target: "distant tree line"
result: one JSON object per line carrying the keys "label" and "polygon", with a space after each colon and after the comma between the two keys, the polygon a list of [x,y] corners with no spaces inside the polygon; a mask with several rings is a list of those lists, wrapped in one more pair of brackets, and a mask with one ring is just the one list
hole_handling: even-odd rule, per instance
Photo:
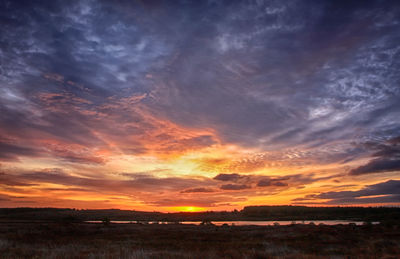
{"label": "distant tree line", "polygon": [[165,213],[157,212],[146,212],[130,210],[109,209],[103,210],[87,210],[52,208],[0,208],[0,221],[49,221],[70,222],[95,221],[113,220],[146,222],[151,221],[165,222],[198,221],[204,222],[213,221],[229,221],[252,220],[342,220],[377,221],[385,221],[400,222],[400,208],[394,207],[317,207],[295,206],[248,206],[239,211],[224,211],[190,212]]}

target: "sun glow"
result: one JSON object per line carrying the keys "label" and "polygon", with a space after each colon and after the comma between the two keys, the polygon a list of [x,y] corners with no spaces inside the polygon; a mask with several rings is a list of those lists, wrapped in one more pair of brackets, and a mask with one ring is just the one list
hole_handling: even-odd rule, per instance
{"label": "sun glow", "polygon": [[205,208],[198,207],[192,206],[183,206],[179,207],[175,207],[171,208],[173,211],[184,212],[200,212],[205,210]]}

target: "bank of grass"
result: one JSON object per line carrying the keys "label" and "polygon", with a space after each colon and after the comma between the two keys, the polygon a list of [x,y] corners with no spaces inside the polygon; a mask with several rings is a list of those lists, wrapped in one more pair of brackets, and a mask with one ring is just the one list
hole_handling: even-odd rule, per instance
{"label": "bank of grass", "polygon": [[81,223],[0,223],[0,258],[349,258],[400,258],[400,228],[396,225],[365,225],[361,226],[341,225],[336,226],[302,225],[276,226],[222,226],[168,225],[112,224],[108,225]]}

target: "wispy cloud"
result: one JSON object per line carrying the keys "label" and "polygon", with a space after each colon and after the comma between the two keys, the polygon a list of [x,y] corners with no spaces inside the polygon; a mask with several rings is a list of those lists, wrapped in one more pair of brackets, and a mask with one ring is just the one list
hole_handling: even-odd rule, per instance
{"label": "wispy cloud", "polygon": [[[245,197],[265,197],[279,193],[283,202],[290,202],[286,192],[302,196],[308,191],[329,192],[336,184],[366,186],[381,180],[395,179],[394,174],[400,169],[398,140],[400,108],[398,27],[400,10],[394,1],[284,1],[176,1],[170,2],[122,1],[73,1],[67,4],[63,1],[1,1],[0,70],[0,194],[5,195],[9,206],[18,195],[32,194],[21,200],[56,205],[66,200],[83,206],[88,199],[98,206],[116,201],[134,206],[152,206],[167,205],[171,195],[179,195],[183,204],[192,202],[204,206],[227,204],[223,209],[249,202]],[[69,194],[63,193],[56,188],[69,188]],[[295,191],[303,187],[301,195]]]}

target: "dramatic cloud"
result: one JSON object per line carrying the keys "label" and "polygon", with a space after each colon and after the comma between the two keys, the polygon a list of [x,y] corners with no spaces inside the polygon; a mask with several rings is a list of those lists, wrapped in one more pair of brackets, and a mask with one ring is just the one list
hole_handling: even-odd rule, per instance
{"label": "dramatic cloud", "polygon": [[221,185],[220,189],[221,188],[223,190],[241,190],[250,188],[250,186],[242,184],[224,184],[226,185]]}
{"label": "dramatic cloud", "polygon": [[200,187],[198,188],[192,188],[181,191],[181,193],[207,193],[214,192],[215,190],[208,188],[204,188]]}
{"label": "dramatic cloud", "polygon": [[4,184],[12,186],[36,185],[42,183],[49,183],[67,186],[73,186],[89,188],[94,191],[100,191],[123,192],[132,193],[136,190],[148,192],[167,190],[180,190],[195,185],[202,185],[207,184],[207,179],[168,177],[160,178],[147,175],[138,175],[132,179],[122,180],[116,180],[97,177],[97,178],[82,177],[69,174],[59,169],[48,169],[48,170],[29,173],[30,172],[23,173],[16,175],[8,175],[4,173],[0,175],[0,184]]}
{"label": "dramatic cloud", "polygon": [[350,174],[355,175],[365,174],[372,173],[387,172],[396,171],[400,171],[400,160],[384,159],[375,159],[364,165],[350,171]]}
{"label": "dramatic cloud", "polygon": [[366,164],[357,168],[351,170],[349,174],[356,175],[374,173],[387,172],[400,171],[400,146],[399,137],[391,139],[382,144],[372,143],[367,143],[367,147],[368,147],[376,152],[373,153],[373,157],[376,157]]}
{"label": "dramatic cloud", "polygon": [[264,179],[260,180],[257,184],[257,186],[261,187],[274,186],[286,186],[289,184],[280,181],[268,179]]}
{"label": "dramatic cloud", "polygon": [[35,202],[35,206],[117,207],[170,210],[170,206],[208,206],[222,210],[236,208],[258,202],[277,204],[290,203],[294,196],[300,198],[307,194],[335,191],[339,186],[368,186],[378,181],[397,180],[395,173],[399,171],[400,93],[400,55],[399,39],[400,9],[397,1],[358,0],[340,1],[274,1],[270,0],[252,1],[106,1],[102,0],[42,1],[6,0],[0,2],[0,197],[2,206],[19,206]]}
{"label": "dramatic cloud", "polygon": [[357,191],[350,191],[328,192],[314,195],[307,195],[306,197],[294,199],[294,201],[300,202],[304,201],[308,201],[317,199],[330,200],[324,203],[329,204],[352,204],[375,203],[396,203],[400,202],[400,180],[389,180],[389,181],[367,186]]}
{"label": "dramatic cloud", "polygon": [[0,142],[0,160],[14,160],[18,158],[20,156],[32,156],[34,157],[39,155],[40,154],[40,150],[34,148],[21,146],[10,143],[4,142]]}
{"label": "dramatic cloud", "polygon": [[0,184],[10,186],[31,186],[36,184],[24,182],[20,182],[18,179],[14,179],[11,176],[4,173],[0,173]]}
{"label": "dramatic cloud", "polygon": [[238,175],[240,174],[219,174],[212,179],[214,179],[220,181],[236,181],[244,177],[245,176]]}

